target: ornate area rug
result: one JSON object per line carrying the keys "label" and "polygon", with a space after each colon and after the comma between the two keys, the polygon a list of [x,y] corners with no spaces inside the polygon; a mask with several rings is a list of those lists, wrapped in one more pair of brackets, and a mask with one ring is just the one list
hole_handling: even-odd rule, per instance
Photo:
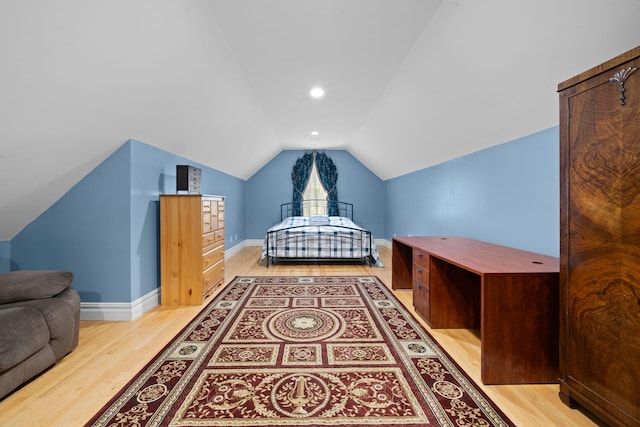
{"label": "ornate area rug", "polygon": [[87,424],[95,426],[380,426],[513,426],[511,422],[467,376],[402,305],[388,288],[375,277],[236,277],[181,333]]}

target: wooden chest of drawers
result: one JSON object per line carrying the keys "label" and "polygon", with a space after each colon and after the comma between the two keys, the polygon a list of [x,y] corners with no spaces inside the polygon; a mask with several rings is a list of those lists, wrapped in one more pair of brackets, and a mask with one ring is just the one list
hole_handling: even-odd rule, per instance
{"label": "wooden chest of drawers", "polygon": [[224,283],[224,198],[220,196],[192,195],[160,195],[160,201],[161,305],[198,305],[218,287]]}

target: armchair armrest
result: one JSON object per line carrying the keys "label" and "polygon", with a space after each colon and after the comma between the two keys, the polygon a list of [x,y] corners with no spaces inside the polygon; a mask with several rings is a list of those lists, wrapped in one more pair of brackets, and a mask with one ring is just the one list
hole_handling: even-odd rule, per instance
{"label": "armchair armrest", "polygon": [[74,276],[71,272],[48,270],[20,270],[0,275],[0,304],[3,304],[28,300],[50,298],[59,294],[70,286]]}

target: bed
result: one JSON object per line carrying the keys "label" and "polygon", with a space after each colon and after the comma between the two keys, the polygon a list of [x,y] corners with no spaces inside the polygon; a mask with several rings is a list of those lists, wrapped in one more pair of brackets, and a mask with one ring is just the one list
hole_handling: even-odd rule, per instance
{"label": "bed", "polygon": [[[372,233],[353,222],[353,204],[344,202],[332,202],[329,208],[325,200],[304,200],[302,208],[291,203],[285,203],[281,205],[280,222],[272,227],[267,231],[263,245],[261,261],[265,263],[267,267],[276,263],[293,262],[320,262],[347,263],[359,263],[371,266],[383,266]],[[301,217],[300,212],[305,212]]]}

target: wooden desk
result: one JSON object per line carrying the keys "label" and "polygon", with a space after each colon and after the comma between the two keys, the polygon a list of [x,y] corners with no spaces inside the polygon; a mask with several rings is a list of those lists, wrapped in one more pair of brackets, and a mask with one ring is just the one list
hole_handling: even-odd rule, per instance
{"label": "wooden desk", "polygon": [[458,328],[481,329],[481,376],[483,384],[554,383],[558,381],[559,305],[559,258],[552,257],[460,237],[394,237],[392,257],[392,289],[413,289],[415,309],[432,328]]}

